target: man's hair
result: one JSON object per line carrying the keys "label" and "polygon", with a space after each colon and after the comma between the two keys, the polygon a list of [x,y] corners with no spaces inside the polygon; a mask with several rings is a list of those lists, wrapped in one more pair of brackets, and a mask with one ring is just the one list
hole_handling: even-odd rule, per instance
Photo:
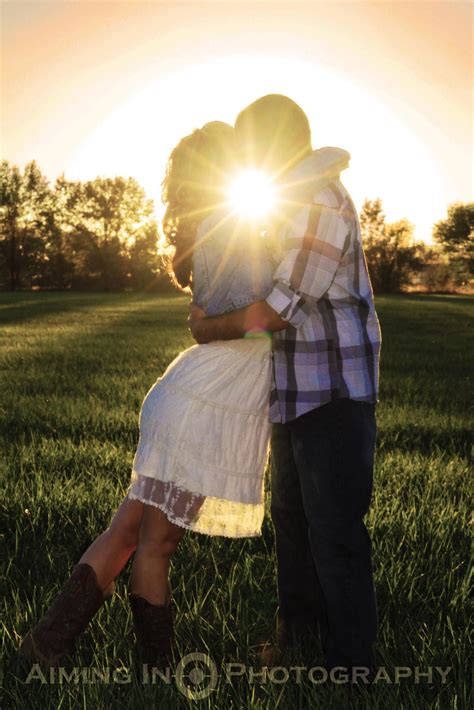
{"label": "man's hair", "polygon": [[278,175],[282,174],[312,152],[311,137],[311,131],[308,118],[300,106],[286,96],[277,94],[270,94],[260,98],[241,111],[236,119],[235,126],[237,140],[243,151],[245,160],[258,165]]}

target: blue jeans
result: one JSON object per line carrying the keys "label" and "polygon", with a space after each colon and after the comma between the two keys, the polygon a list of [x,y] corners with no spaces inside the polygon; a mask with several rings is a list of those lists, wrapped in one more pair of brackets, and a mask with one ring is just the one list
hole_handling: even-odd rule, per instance
{"label": "blue jeans", "polygon": [[371,501],[375,441],[376,437],[375,405],[346,399],[339,399],[315,409],[287,423],[272,425],[272,491],[271,512],[275,530],[278,572],[279,614],[289,626],[297,630],[307,626],[319,631],[327,666],[373,666],[377,621],[377,615],[371,556],[371,541],[363,519]]}

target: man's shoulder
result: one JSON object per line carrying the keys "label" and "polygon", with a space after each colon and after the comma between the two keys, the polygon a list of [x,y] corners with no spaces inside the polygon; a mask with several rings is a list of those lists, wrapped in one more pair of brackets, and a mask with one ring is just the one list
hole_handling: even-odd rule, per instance
{"label": "man's shoulder", "polygon": [[298,203],[297,208],[290,212],[289,216],[282,224],[280,234],[284,239],[289,235],[304,235],[308,229],[308,225],[314,210],[322,209],[338,220],[342,219],[351,233],[356,234],[358,219],[358,215],[348,191],[339,179],[335,177],[330,182],[326,182],[321,187],[314,190],[312,196],[308,194],[305,200]]}
{"label": "man's shoulder", "polygon": [[349,208],[353,208],[352,201],[348,191],[339,179],[333,179],[319,190],[316,191],[312,199],[313,204],[321,205],[337,211]]}

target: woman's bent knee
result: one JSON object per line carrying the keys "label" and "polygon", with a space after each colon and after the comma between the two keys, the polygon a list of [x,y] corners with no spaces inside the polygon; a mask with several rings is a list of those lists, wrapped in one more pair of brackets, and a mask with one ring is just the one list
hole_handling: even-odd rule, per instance
{"label": "woman's bent knee", "polygon": [[126,498],[122,503],[119,509],[112,520],[107,532],[113,536],[118,538],[124,546],[131,549],[135,549],[138,545],[140,530],[143,514],[143,505],[140,501],[131,500]]}
{"label": "woman's bent knee", "polygon": [[135,529],[134,528],[116,527],[112,525],[106,530],[110,540],[115,540],[121,547],[132,550],[135,550],[139,541],[139,528]]}
{"label": "woman's bent knee", "polygon": [[181,538],[178,539],[173,536],[155,536],[140,536],[139,547],[146,550],[151,555],[162,558],[171,558],[177,549]]}
{"label": "woman's bent knee", "polygon": [[169,558],[175,553],[184,534],[185,530],[171,523],[162,515],[155,519],[155,521],[145,518],[140,529],[139,540],[139,548],[143,550],[146,549],[147,553],[162,558]]}

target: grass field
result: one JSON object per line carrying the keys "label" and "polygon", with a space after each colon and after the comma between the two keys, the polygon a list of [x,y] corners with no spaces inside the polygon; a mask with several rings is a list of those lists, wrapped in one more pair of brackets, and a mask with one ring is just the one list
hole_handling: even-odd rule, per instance
{"label": "grass field", "polygon": [[[400,296],[377,299],[383,334],[378,446],[373,503],[367,521],[372,534],[380,626],[379,660],[393,681],[395,667],[451,667],[445,685],[435,670],[431,685],[425,677],[382,683],[353,699],[334,684],[314,684],[303,674],[299,684],[293,671],[288,682],[278,683],[245,675],[228,683],[223,676],[207,699],[190,703],[175,684],[147,684],[125,672],[132,667],[131,621],[126,598],[127,571],[121,576],[111,607],[101,610],[79,644],[76,663],[101,670],[121,669],[110,681],[42,683],[37,679],[26,685],[15,656],[19,640],[41,615],[86,547],[105,526],[126,489],[137,437],[138,412],[144,394],[174,356],[192,342],[186,328],[186,298],[112,294],[4,294],[0,297],[1,389],[2,548],[6,556],[2,594],[4,699],[1,708],[85,708],[89,709],[144,708],[294,709],[354,707],[378,709],[473,707],[469,694],[468,593],[467,583],[469,490],[469,409],[473,400],[468,357],[473,354],[472,320],[474,300],[464,297]],[[274,547],[271,522],[267,516],[261,539],[233,541],[188,535],[179,550],[173,572],[179,657],[194,651],[208,653],[220,669],[223,661],[257,666],[251,650],[263,630],[272,626],[276,603]],[[313,666],[322,665],[322,656],[315,656]]]}

